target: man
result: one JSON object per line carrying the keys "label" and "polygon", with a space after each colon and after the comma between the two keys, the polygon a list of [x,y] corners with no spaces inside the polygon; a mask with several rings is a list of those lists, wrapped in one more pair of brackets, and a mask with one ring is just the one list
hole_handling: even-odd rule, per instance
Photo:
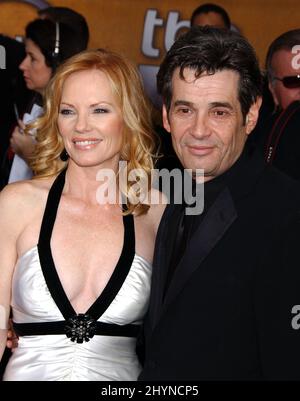
{"label": "man", "polygon": [[226,10],[218,5],[210,3],[208,3],[200,6],[193,11],[191,18],[191,26],[206,26],[204,25],[214,26],[219,28],[230,29],[231,27],[231,23],[230,18]]}
{"label": "man", "polygon": [[292,102],[300,100],[300,70],[299,53],[299,49],[293,52],[293,48],[300,45],[300,29],[296,29],[284,33],[273,41],[268,50],[266,60],[266,66],[269,84],[269,88],[272,94],[275,105],[281,109],[286,109]]}
{"label": "man", "polygon": [[266,61],[266,66],[268,82],[268,86],[271,93],[275,107],[275,111],[267,112],[265,107],[253,136],[252,142],[256,142],[263,152],[266,162],[272,164],[279,169],[288,175],[298,180],[300,179],[300,137],[299,133],[300,115],[300,70],[299,49],[296,48],[300,43],[300,29],[296,29],[284,33],[274,40],[268,49]]}
{"label": "man", "polygon": [[[246,140],[256,124],[261,100],[261,75],[255,54],[247,40],[233,32],[207,27],[194,27],[176,41],[165,57],[158,74],[158,88],[163,97],[163,125],[171,134],[175,150],[185,169],[204,169],[204,213],[191,217],[188,232],[178,241],[184,209],[181,205],[170,205],[163,216],[158,233],[154,259],[152,289],[148,316],[145,322],[145,364],[139,380],[229,380],[300,379],[300,352],[297,313],[300,309],[300,272],[298,258],[300,231],[300,188],[287,177],[267,166],[244,148]],[[187,225],[184,221],[183,233]]]}

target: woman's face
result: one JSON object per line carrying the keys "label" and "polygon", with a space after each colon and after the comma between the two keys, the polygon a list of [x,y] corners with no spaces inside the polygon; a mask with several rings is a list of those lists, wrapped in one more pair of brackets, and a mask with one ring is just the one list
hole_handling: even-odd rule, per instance
{"label": "woman's face", "polygon": [[51,77],[52,73],[52,69],[46,65],[44,56],[37,45],[30,39],[25,39],[25,46],[26,56],[22,62],[19,67],[22,71],[28,89],[33,90],[42,94]]}
{"label": "woman's face", "polygon": [[58,127],[64,143],[65,148],[70,157],[70,163],[75,162],[78,166],[87,167],[109,168],[116,170],[119,161],[124,127],[124,122],[119,105],[112,91],[110,83],[105,73],[98,70],[89,70],[74,73],[67,78],[63,86],[62,95],[59,110]]}

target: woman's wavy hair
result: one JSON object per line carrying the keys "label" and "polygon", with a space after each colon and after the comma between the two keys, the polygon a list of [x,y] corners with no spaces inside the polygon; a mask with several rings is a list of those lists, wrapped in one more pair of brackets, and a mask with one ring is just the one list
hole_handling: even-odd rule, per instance
{"label": "woman's wavy hair", "polygon": [[[122,56],[110,51],[102,49],[84,51],[74,56],[61,65],[47,87],[45,94],[43,116],[26,129],[36,129],[37,135],[37,142],[35,154],[29,162],[36,178],[40,178],[54,176],[66,167],[67,162],[63,162],[60,158],[60,154],[64,149],[64,145],[58,129],[57,123],[62,92],[64,83],[69,76],[77,72],[92,70],[98,70],[105,73],[111,85],[112,90],[121,110],[125,126],[122,147],[120,154],[120,159],[127,162],[127,178],[133,169],[142,169],[148,180],[148,191],[151,186],[151,172],[156,154],[156,140],[151,121],[151,106],[146,97],[140,75],[136,67],[128,60]],[[139,203],[131,203],[128,194],[133,191],[127,179],[127,188],[121,189],[126,198],[127,206],[127,213],[135,213],[140,214],[145,213],[149,206]]]}

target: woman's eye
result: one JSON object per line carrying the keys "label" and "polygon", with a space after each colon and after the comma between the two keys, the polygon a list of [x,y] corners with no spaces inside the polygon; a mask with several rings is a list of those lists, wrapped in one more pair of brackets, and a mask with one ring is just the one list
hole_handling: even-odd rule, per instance
{"label": "woman's eye", "polygon": [[65,115],[69,115],[73,114],[73,111],[70,109],[61,109],[60,112],[60,114]]}
{"label": "woman's eye", "polygon": [[97,114],[106,113],[108,113],[108,109],[100,108],[95,108],[93,112]]}

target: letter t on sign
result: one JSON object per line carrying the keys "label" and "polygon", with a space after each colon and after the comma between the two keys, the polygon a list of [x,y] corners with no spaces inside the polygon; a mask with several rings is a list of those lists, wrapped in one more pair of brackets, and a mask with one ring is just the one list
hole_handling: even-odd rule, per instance
{"label": "letter t on sign", "polygon": [[163,26],[163,19],[159,18],[156,18],[157,14],[157,10],[155,10],[149,9],[151,10],[147,10],[144,27],[144,30],[142,44],[142,51],[144,55],[149,57],[158,58],[159,56],[159,49],[155,49],[153,46],[154,32],[155,27],[158,26]]}

